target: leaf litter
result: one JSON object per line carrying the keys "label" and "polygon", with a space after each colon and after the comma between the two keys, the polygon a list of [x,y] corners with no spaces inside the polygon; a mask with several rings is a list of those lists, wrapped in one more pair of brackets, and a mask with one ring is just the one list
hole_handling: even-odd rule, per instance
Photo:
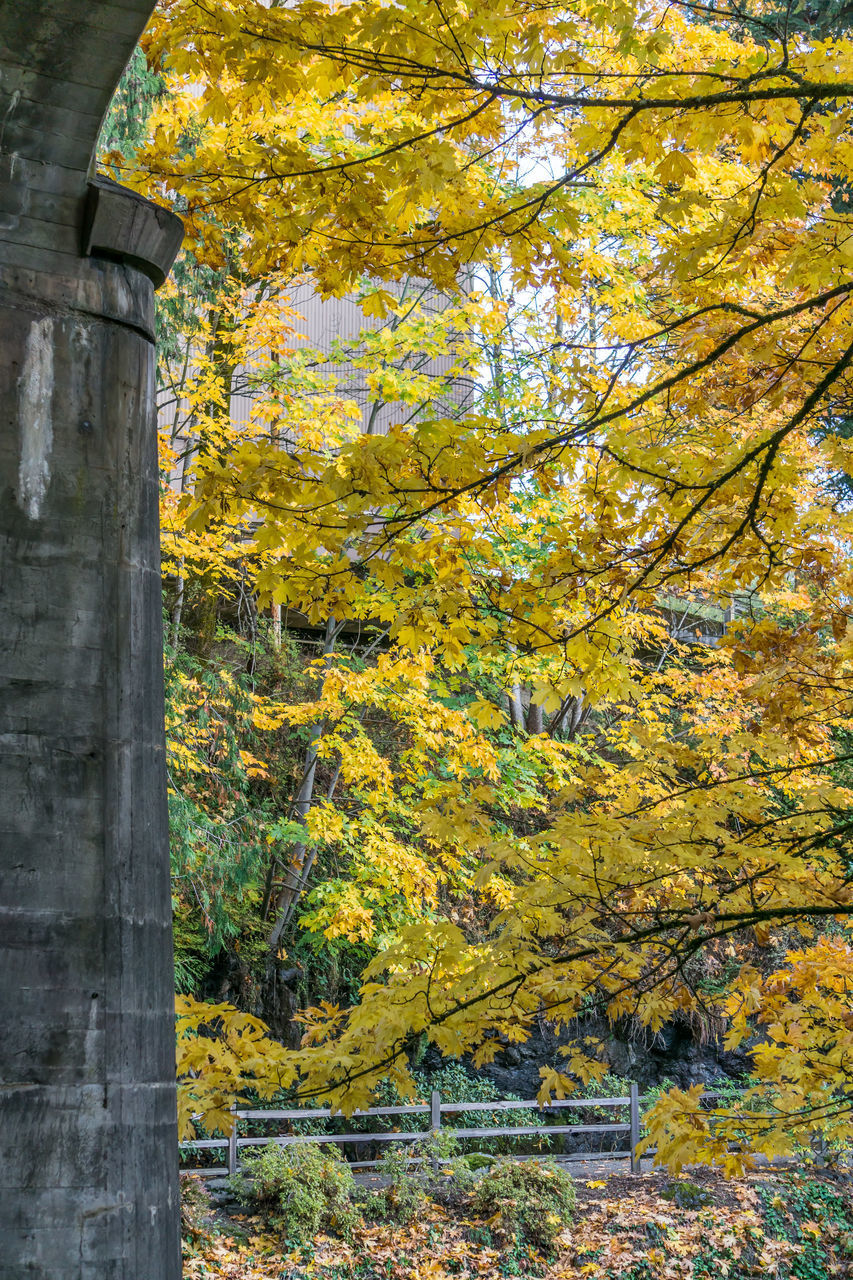
{"label": "leaf litter", "polygon": [[262,1219],[220,1215],[215,1226],[185,1256],[184,1280],[499,1280],[506,1276],[528,1276],[546,1280],[746,1280],[754,1275],[772,1279],[853,1277],[853,1193],[848,1180],[805,1174],[763,1172],[731,1181],[707,1171],[700,1171],[695,1182],[675,1182],[663,1175],[623,1176],[577,1183],[577,1212],[561,1233],[555,1255],[549,1259],[519,1241],[510,1246],[493,1236],[494,1222],[481,1221],[462,1210],[447,1210],[432,1204],[412,1223],[359,1226],[348,1241],[322,1233],[308,1246],[293,1248],[263,1227]]}

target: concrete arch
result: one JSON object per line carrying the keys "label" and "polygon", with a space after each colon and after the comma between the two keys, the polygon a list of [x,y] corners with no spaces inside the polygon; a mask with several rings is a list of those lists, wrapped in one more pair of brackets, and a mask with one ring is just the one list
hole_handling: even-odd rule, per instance
{"label": "concrete arch", "polygon": [[[0,10],[0,263],[42,270],[64,271],[81,256],[88,180],[100,126],[116,85],[152,9],[151,0],[119,0],[114,4],[96,0],[7,0]],[[161,226],[168,243],[169,216],[163,213]]]}
{"label": "concrete arch", "polygon": [[0,1278],[60,1277],[64,1280],[176,1280],[180,1274],[167,822],[163,731],[156,448],[153,406],[153,287],[168,271],[182,235],[178,219],[90,172],[91,156],[112,91],[150,13],[151,0],[6,0],[0,7],[0,1029]]}

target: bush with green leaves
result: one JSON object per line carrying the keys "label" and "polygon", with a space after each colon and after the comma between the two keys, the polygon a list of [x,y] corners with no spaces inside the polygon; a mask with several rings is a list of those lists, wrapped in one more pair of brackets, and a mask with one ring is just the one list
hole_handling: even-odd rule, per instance
{"label": "bush with green leaves", "polygon": [[[412,1073],[417,1092],[416,1101],[428,1102],[432,1089],[439,1092],[443,1103],[471,1102],[522,1101],[518,1094],[504,1093],[490,1080],[470,1074],[462,1063],[450,1060],[431,1073],[416,1068]],[[541,1128],[542,1133],[520,1140],[523,1144],[539,1150],[550,1145],[545,1118],[538,1111],[520,1108],[496,1111],[484,1109],[442,1116],[442,1131],[457,1128],[498,1128],[520,1126]],[[352,1116],[340,1129],[356,1133],[385,1132],[397,1129],[403,1132],[414,1132],[422,1129],[426,1120],[423,1113],[365,1117]],[[459,1149],[468,1150],[473,1146],[494,1153],[508,1153],[519,1149],[519,1140],[511,1138],[462,1139]],[[375,1092],[374,1103],[378,1106],[401,1106],[404,1100],[390,1081],[381,1081]],[[309,1132],[310,1122],[299,1121],[295,1132]]]}
{"label": "bush with green leaves", "polygon": [[377,1170],[383,1185],[369,1195],[365,1203],[367,1215],[382,1221],[411,1222],[424,1209],[427,1199],[446,1205],[456,1204],[464,1199],[476,1181],[476,1177],[462,1156],[458,1154],[459,1142],[447,1131],[438,1131],[415,1143],[388,1144]]}
{"label": "bush with green leaves", "polygon": [[478,1154],[481,1160],[491,1161],[495,1158],[477,1153],[473,1156],[460,1154],[461,1142],[448,1130],[440,1130],[418,1145],[418,1153],[422,1155],[427,1176],[427,1191],[431,1200],[446,1207],[458,1207],[466,1199],[478,1180],[476,1163],[471,1163]]}
{"label": "bush with green leaves", "polygon": [[257,1154],[245,1157],[245,1172],[231,1178],[232,1188],[243,1203],[265,1212],[271,1227],[280,1232],[286,1241],[296,1244],[312,1239],[320,1230],[333,1230],[342,1235],[348,1235],[358,1218],[353,1204],[354,1182],[350,1169],[336,1149],[322,1149],[319,1144],[281,1146],[270,1143]]}
{"label": "bush with green leaves", "polygon": [[409,1223],[422,1212],[426,1204],[426,1192],[423,1179],[419,1177],[411,1163],[414,1154],[409,1143],[394,1143],[387,1146],[378,1167],[378,1172],[383,1184],[374,1194],[369,1207],[370,1216],[383,1221],[394,1221],[401,1224]]}
{"label": "bush with green leaves", "polygon": [[576,1201],[574,1184],[569,1174],[551,1159],[522,1161],[501,1160],[489,1169],[478,1182],[473,1199],[473,1209],[478,1216],[498,1222],[497,1233],[507,1238],[520,1238],[546,1253],[551,1251],[559,1234],[571,1219]]}
{"label": "bush with green leaves", "polygon": [[640,1099],[640,1110],[642,1117],[666,1094],[674,1087],[674,1081],[668,1077],[664,1077],[656,1084],[645,1087]]}
{"label": "bush with green leaves", "polygon": [[[507,1153],[520,1149],[520,1144],[540,1149],[550,1146],[545,1119],[539,1112],[523,1108],[495,1111],[489,1110],[454,1113],[442,1117],[442,1125],[448,1129],[473,1127],[478,1128],[531,1127],[542,1128],[542,1134],[521,1139],[509,1138],[489,1138],[463,1141],[465,1147],[475,1144],[478,1150]],[[447,1062],[428,1077],[423,1072],[415,1071],[413,1075],[423,1096],[428,1098],[432,1089],[439,1091],[443,1102],[466,1103],[503,1101],[521,1101],[520,1095],[504,1093],[489,1079],[471,1075],[460,1062]]]}

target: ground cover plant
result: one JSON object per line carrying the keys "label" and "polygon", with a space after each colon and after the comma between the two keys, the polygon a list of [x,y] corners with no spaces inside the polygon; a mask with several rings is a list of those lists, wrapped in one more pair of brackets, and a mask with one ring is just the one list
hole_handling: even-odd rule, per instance
{"label": "ground cover plant", "polygon": [[219,1231],[201,1250],[186,1253],[186,1280],[208,1276],[223,1280],[302,1280],[312,1276],[330,1280],[448,1280],[455,1276],[497,1278],[514,1275],[536,1276],[544,1280],[686,1280],[744,1280],[762,1274],[770,1280],[816,1280],[849,1274],[853,1258],[853,1202],[848,1184],[814,1172],[763,1172],[730,1181],[701,1170],[692,1184],[663,1175],[611,1176],[577,1181],[577,1206],[560,1209],[561,1226],[544,1248],[518,1234],[506,1237],[507,1220],[492,1210],[492,1201],[476,1205],[476,1193],[454,1211],[427,1204],[409,1224],[362,1222],[347,1239],[326,1233],[302,1248],[285,1250],[260,1219],[219,1220]]}
{"label": "ground cover plant", "polygon": [[313,1239],[323,1230],[334,1229],[344,1237],[351,1230],[355,1220],[353,1201],[354,1184],[351,1170],[336,1149],[316,1145],[282,1146],[270,1144],[244,1158],[242,1171],[231,1179],[232,1191],[247,1204],[264,1209],[270,1225],[285,1242],[296,1244]]}
{"label": "ground cover plant", "polygon": [[572,1217],[575,1206],[575,1189],[570,1173],[552,1161],[542,1160],[519,1162],[507,1158],[486,1169],[477,1183],[472,1202],[472,1209],[476,1215],[494,1224],[496,1237],[514,1244],[530,1244],[548,1254]]}

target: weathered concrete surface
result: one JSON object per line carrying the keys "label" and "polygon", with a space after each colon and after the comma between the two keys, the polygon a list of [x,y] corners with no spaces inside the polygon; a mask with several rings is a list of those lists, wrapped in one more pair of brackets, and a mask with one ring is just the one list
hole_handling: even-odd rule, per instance
{"label": "weathered concrete surface", "polygon": [[86,173],[103,111],[151,7],[149,0],[0,0],[0,1278],[39,1276],[75,1280],[177,1280],[179,1269],[170,914],[163,730],[156,450],[153,404],[153,280],[162,279],[180,238],[176,221],[115,189],[90,195]]}
{"label": "weathered concrete surface", "polygon": [[183,225],[172,214],[103,176],[97,176],[89,182],[84,222],[83,253],[132,265],[150,278],[156,287],[164,283],[183,239]]}

